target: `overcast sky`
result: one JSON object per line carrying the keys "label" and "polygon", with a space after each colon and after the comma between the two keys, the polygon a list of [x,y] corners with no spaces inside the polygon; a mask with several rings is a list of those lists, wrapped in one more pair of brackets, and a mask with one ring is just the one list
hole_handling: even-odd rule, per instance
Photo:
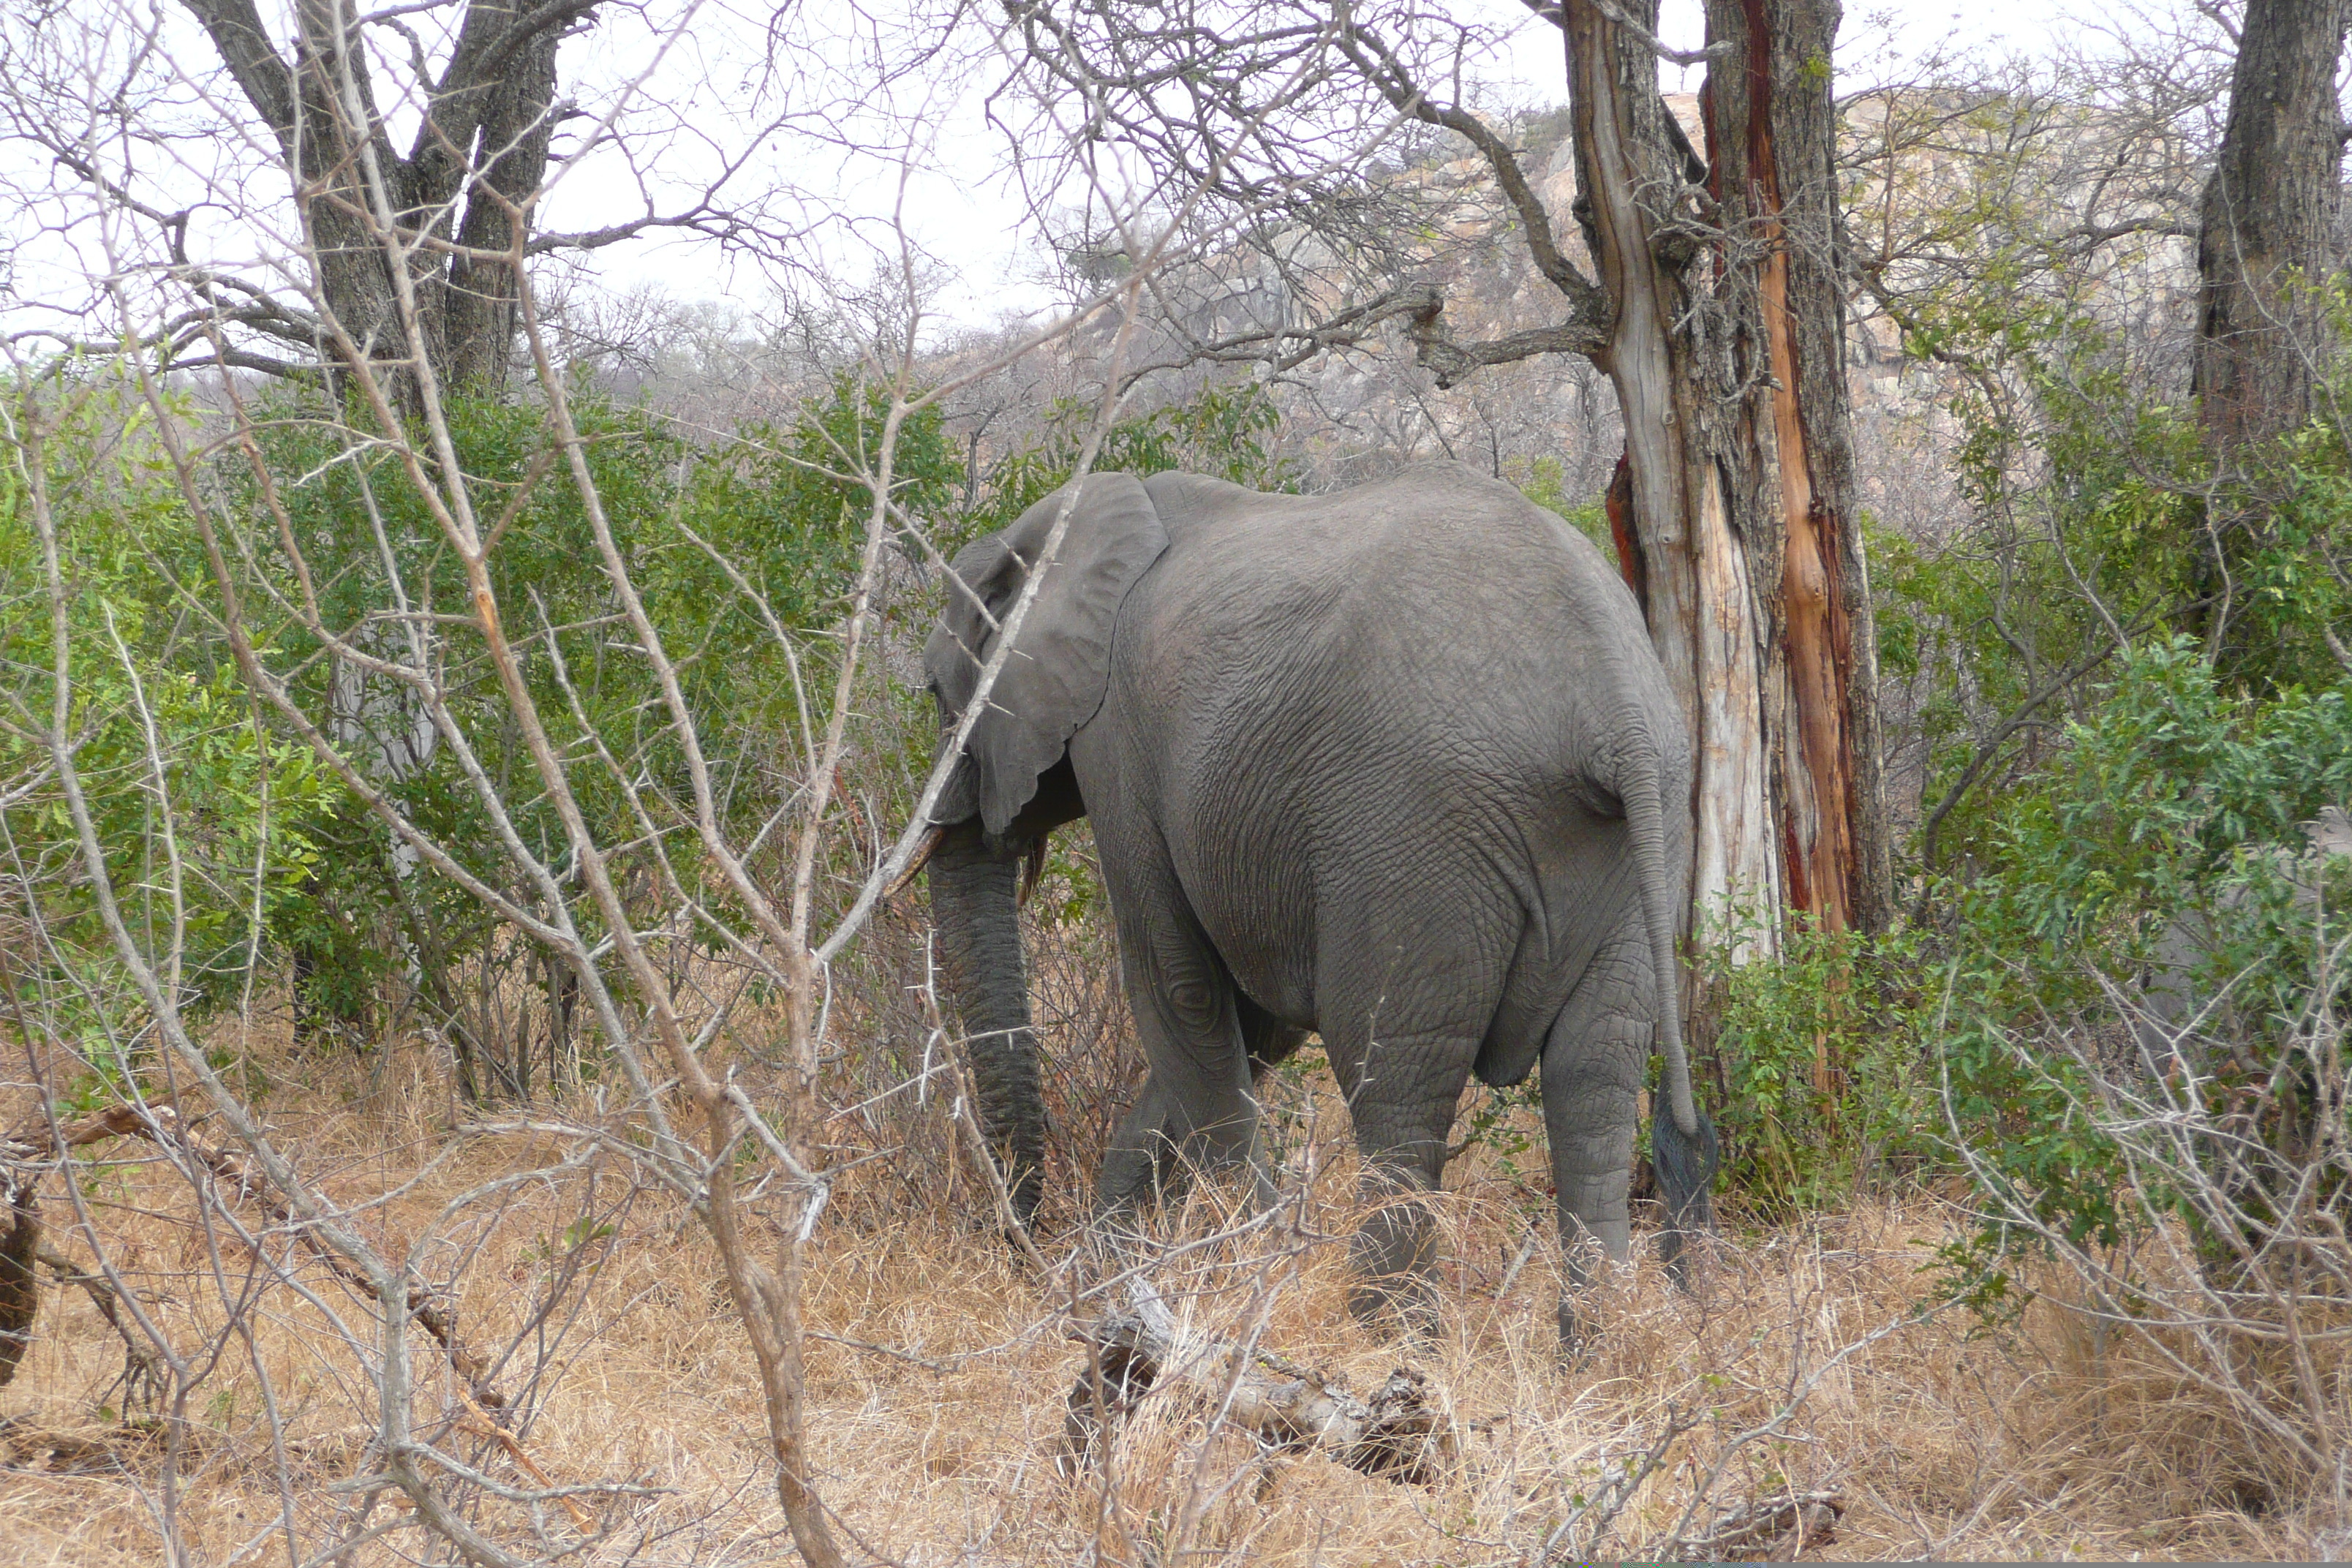
{"label": "overcast sky", "polygon": [[[1041,263],[1016,191],[1000,175],[1003,134],[982,118],[976,92],[946,92],[929,108],[928,170],[908,170],[904,180],[870,163],[842,165],[827,194],[844,209],[878,221],[902,210],[909,228],[927,251],[950,260],[960,276],[935,301],[948,318],[982,325],[1011,312],[1048,309],[1052,295],[1034,279]],[[2096,4],[2057,6],[2033,0],[1901,0],[1891,5],[1851,5],[1841,34],[1839,68],[1857,81],[1886,75],[1902,61],[1952,40],[1993,52],[2044,53],[2058,34],[2104,23],[2108,8]],[[1486,71],[1497,101],[1547,107],[1565,100],[1565,67],[1559,33],[1528,13],[1519,0],[1453,0],[1448,12],[1507,34]],[[765,286],[712,255],[671,242],[602,260],[599,272],[614,286],[646,283],[678,296],[756,306]],[[1695,50],[1704,42],[1700,0],[1664,0],[1660,34],[1670,46]],[[1661,81],[1670,90],[1697,90],[1703,71],[1664,66]],[[593,195],[591,185],[567,200]]]}
{"label": "overcast sky", "polygon": [[[564,171],[541,216],[556,230],[607,225],[640,211],[640,175],[652,180],[657,205],[674,206],[728,147],[741,147],[757,113],[786,105],[806,116],[799,133],[773,137],[746,163],[736,190],[770,195],[776,226],[803,231],[831,268],[854,285],[871,274],[893,221],[899,221],[950,278],[934,304],[949,320],[978,325],[1051,306],[1019,194],[1007,177],[1004,133],[984,115],[982,82],[1001,73],[1001,61],[966,60],[969,73],[913,71],[882,93],[826,65],[908,46],[854,33],[860,8],[815,2],[793,10],[793,47],[768,47],[768,0],[644,0],[604,14],[594,28],[563,46],[563,91],[593,114],[635,83],[640,107],[635,167],[617,151],[600,152]],[[1854,5],[1841,34],[1839,67],[1851,84],[1887,78],[1907,58],[1950,37],[1991,52],[2045,54],[2062,28],[2074,39],[2105,22],[2108,8],[2081,0],[2061,8],[2018,0],[1907,0],[1874,13]],[[230,261],[286,253],[291,240],[257,235],[243,199],[205,201],[205,184],[225,178],[283,209],[283,183],[259,142],[201,136],[127,152],[151,183],[142,192],[162,208],[194,207],[191,252]],[[776,299],[780,279],[726,259],[708,239],[676,237],[631,243],[596,255],[592,276],[604,289],[651,288],[677,300],[763,310]],[[1450,0],[1447,9],[1501,36],[1484,69],[1490,103],[1546,108],[1566,98],[1560,36],[1515,0]],[[105,267],[84,228],[44,237],[29,217],[15,226],[16,297],[65,309]],[[166,93],[189,124],[215,124],[194,97],[224,89],[210,46],[176,0],[122,0],[125,26],[149,16],[161,30],[159,58],[189,73]],[[89,211],[84,189],[20,145],[0,144],[0,174],[51,182],[66,210]],[[1703,35],[1698,0],[1667,0],[1661,30],[1668,44],[1696,49]],[[122,47],[92,6],[93,52]],[[1664,67],[1667,90],[1695,90],[1701,73]],[[262,0],[262,13],[282,39],[287,0]],[[456,7],[407,15],[427,28],[454,20]],[[893,136],[904,139],[898,164],[870,150]],[[404,61],[385,60],[378,82],[400,79]],[[795,61],[806,77],[778,84]],[[0,317],[26,321],[22,304]]]}

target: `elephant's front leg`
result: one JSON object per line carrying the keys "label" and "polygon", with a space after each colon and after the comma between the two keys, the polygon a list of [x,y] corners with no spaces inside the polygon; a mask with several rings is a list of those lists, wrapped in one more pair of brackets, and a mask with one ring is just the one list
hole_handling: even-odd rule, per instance
{"label": "elephant's front leg", "polygon": [[1591,1283],[1600,1258],[1619,1265],[1630,1258],[1630,1184],[1639,1093],[1645,1076],[1653,1030],[1643,1001],[1649,993],[1649,963],[1643,944],[1625,941],[1603,948],[1547,1037],[1541,1065],[1541,1094],[1568,1281],[1558,1312],[1563,1348],[1571,1353],[1582,1343],[1588,1326],[1576,1299]]}
{"label": "elephant's front leg", "polygon": [[1181,899],[1132,894],[1123,900],[1115,896],[1128,995],[1150,1078],[1115,1139],[1097,1184],[1101,1206],[1109,1213],[1139,1204],[1181,1178],[1183,1162],[1196,1160],[1212,1170],[1246,1165],[1252,1172],[1255,1200],[1271,1203],[1275,1186],[1260,1142],[1258,1110],[1235,987],[1220,958]]}

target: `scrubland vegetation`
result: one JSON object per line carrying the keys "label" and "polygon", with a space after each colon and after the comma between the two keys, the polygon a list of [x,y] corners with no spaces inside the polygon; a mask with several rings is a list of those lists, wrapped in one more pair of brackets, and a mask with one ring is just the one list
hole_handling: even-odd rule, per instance
{"label": "scrubland vegetation", "polygon": [[[1106,230],[1045,213],[1065,315],[931,333],[917,245],[895,232],[854,289],[723,179],[674,225],[806,269],[765,332],[532,270],[604,238],[533,230],[523,201],[548,174],[558,34],[463,148],[483,216],[424,220],[296,138],[254,167],[307,177],[306,231],[222,175],[211,188],[285,275],[189,261],[188,223],[104,149],[121,117],[184,136],[190,81],[52,16],[6,24],[10,144],[58,158],[55,231],[86,244],[79,302],[9,292],[0,492],[0,1563],[1530,1563],[1630,1558],[2262,1558],[2352,1554],[2352,1243],[2346,1235],[2352,865],[2352,307],[2338,272],[2287,269],[2278,329],[2305,381],[2292,415],[2216,437],[2197,320],[2194,187],[2215,164],[2231,53],[2203,22],[2173,49],[2000,68],[1949,58],[1845,100],[1841,177],[1862,498],[1884,769],[1886,918],[1817,921],[1792,893],[1693,911],[1688,994],[1701,1089],[1724,1134],[1719,1225],[1686,1295],[1648,1258],[1594,1288],[1591,1343],[1563,1359],[1553,1316],[1563,1277],[1533,1084],[1465,1096],[1446,1181],[1435,1320],[1415,1334],[1348,1315],[1347,1241],[1366,1202],[1340,1098],[1313,1046],[1265,1079],[1276,1201],[1203,1178],[1146,1219],[1150,1246],[1114,1256],[1086,1227],[1093,1174],[1140,1076],[1102,879],[1082,824],[1055,838],[1022,917],[1051,1121],[1040,1223],[1013,1226],[910,863],[945,774],[917,658],[953,552],[1087,469],[1205,471],[1264,489],[1326,489],[1413,458],[1473,458],[1610,546],[1633,550],[1595,375],[1541,346],[1470,372],[1437,317],[1333,290],[1350,267],[1444,278],[1453,323],[1514,329],[1515,213],[1412,108],[1348,120],[1344,49],[1300,79],[1332,204],[1186,166],[1215,222],[1161,191]],[[1269,1387],[1409,1408],[1412,1440],[1381,1449],[1255,1415]],[[1041,189],[1110,192],[1055,112],[1070,82],[1013,73]],[[1474,123],[1547,181],[1568,176],[1562,114],[1495,111]],[[1233,304],[1263,260],[1297,320],[1211,342],[1193,305]],[[1145,1388],[1100,1343],[1164,1307],[1170,1340]],[[393,258],[367,321],[331,264],[352,235]],[[935,73],[1061,58],[1013,25]],[[660,142],[636,120],[623,91],[581,113],[633,147]],[[397,174],[430,184],[429,137]]]}
{"label": "scrubland vegetation", "polygon": [[[1407,1345],[1356,1326],[1344,1307],[1354,1156],[1325,1089],[1317,1178],[1271,1235],[1183,1256],[1160,1276],[1190,1325],[1229,1339],[1261,1319],[1264,1342],[1367,1392],[1403,1361],[1424,1372],[1468,1431],[1462,1464],[1425,1489],[1370,1478],[1325,1459],[1263,1456],[1247,1437],[1208,1435],[1196,1411],[1147,1403],[1125,1427],[1107,1475],[1058,1475],[1075,1357],[1056,1293],[973,1219],[977,1194],[945,1164],[917,1168],[929,1192],[871,1167],[842,1184],[804,1280],[812,1452],[830,1505],[879,1558],[1045,1563],[1166,1551],[1181,1533],[1207,1559],[1295,1563],[1525,1561],[1549,1541],[1603,1555],[1643,1555],[1750,1498],[1829,1490],[1846,1510],[1824,1557],[2262,1559],[2309,1554],[2320,1521],[2291,1502],[2301,1469],[2153,1338],[2102,1323],[2076,1279],[2037,1263],[2021,1280],[2049,1291],[1995,1333],[1950,1306],[1923,1265],[1966,1224],[1965,1207],[1931,1189],[1849,1199],[1777,1226],[1735,1212],[1702,1297],[1676,1298],[1653,1263],[1606,1289],[1607,1334],[1575,1369],[1558,1364],[1549,1199],[1503,1156],[1475,1153],[1450,1173],[1443,1331]],[[453,1142],[445,1060],[410,1050],[383,1064],[287,1059],[279,1022],[247,1047],[289,1080],[260,1107],[327,1190],[350,1199],[398,1189],[367,1221],[455,1280],[459,1321],[481,1349],[514,1352],[495,1380],[529,1399],[520,1443],[545,1480],[518,1467],[434,1367],[420,1370],[420,1405],[451,1413],[435,1440],[509,1486],[620,1484],[647,1492],[582,1496],[584,1520],[542,1504],[551,1542],[604,1538],[590,1561],[756,1563],[786,1552],[759,1390],[709,1246],[676,1202],[611,1173],[569,1172],[436,1228],[448,1200],[497,1176],[544,1168],[562,1148],[551,1133],[476,1135],[412,1186],[411,1174]],[[192,1558],[225,1561],[277,1517],[282,1476],[304,1540],[328,1540],[362,1503],[378,1415],[361,1347],[284,1285],[197,1390],[177,1455],[178,1522]],[[15,1475],[1,1507],[18,1561],[152,1562],[168,1443],[152,1426],[117,1424],[123,1342],[84,1299],[58,1298],[16,1386]],[[92,1211],[174,1343],[201,1345],[226,1331],[257,1263],[232,1256],[214,1273],[177,1174],[132,1156],[93,1175]],[[1170,1236],[1207,1237],[1236,1218],[1202,1195],[1164,1223]],[[1655,1457],[1655,1473],[1624,1500],[1605,1489]],[[1495,1146],[1538,1130],[1523,1111],[1498,1123]],[[386,1499],[368,1525],[411,1517]],[[331,1289],[320,1269],[295,1268],[295,1279]]]}

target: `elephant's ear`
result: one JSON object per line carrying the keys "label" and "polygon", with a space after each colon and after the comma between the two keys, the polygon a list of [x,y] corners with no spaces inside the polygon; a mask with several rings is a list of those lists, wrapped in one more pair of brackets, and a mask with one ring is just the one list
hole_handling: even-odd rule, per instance
{"label": "elephant's ear", "polygon": [[[969,742],[966,754],[931,816],[946,824],[978,814],[989,834],[1002,834],[1035,793],[1039,776],[1060,760],[1070,736],[1097,712],[1107,689],[1112,626],[1127,594],[1170,542],[1148,493],[1133,477],[1094,474],[1036,502],[1006,530],[967,545],[950,564],[946,610],[925,647],[924,663],[940,701],[943,725],[951,726],[971,702],[983,663],[994,649],[997,629],[1034,570],[1045,574]],[[1066,504],[1072,510],[1056,558],[1041,565],[1042,551]]]}

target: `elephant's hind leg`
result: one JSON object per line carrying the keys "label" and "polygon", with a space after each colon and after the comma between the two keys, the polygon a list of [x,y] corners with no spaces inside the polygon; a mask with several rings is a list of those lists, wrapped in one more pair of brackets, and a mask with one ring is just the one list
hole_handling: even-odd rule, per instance
{"label": "elephant's hind leg", "polygon": [[1574,1350],[1586,1331],[1575,1300],[1591,1282],[1597,1256],[1619,1264],[1630,1258],[1630,1181],[1640,1090],[1645,1076],[1653,1030],[1650,1016],[1650,970],[1645,941],[1638,934],[1607,943],[1588,969],[1549,1032],[1542,1056],[1541,1095],[1569,1283],[1558,1310],[1563,1347]]}
{"label": "elephant's hind leg", "polygon": [[1374,1205],[1350,1241],[1350,1261],[1357,1281],[1349,1295],[1350,1310],[1370,1321],[1395,1313],[1409,1328],[1423,1329],[1434,1321],[1435,1220],[1428,1197],[1440,1188],[1454,1115],[1479,1037],[1476,1025],[1380,1036],[1359,1047],[1345,1043],[1333,1054],[1363,1162],[1360,1194]]}

